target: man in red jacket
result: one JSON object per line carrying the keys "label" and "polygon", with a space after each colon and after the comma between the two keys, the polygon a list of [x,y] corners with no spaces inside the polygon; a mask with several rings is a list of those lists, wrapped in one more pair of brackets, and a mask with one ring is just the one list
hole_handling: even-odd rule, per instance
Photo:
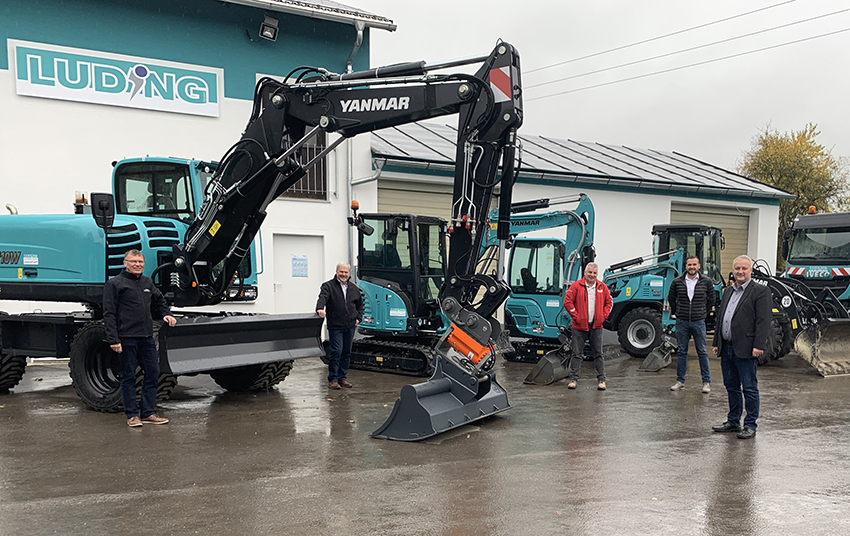
{"label": "man in red jacket", "polygon": [[570,362],[570,378],[567,389],[576,389],[586,341],[590,341],[591,352],[597,376],[599,390],[607,389],[602,350],[603,323],[610,313],[613,306],[613,301],[607,286],[602,282],[597,280],[598,268],[597,263],[588,263],[584,272],[584,278],[578,280],[571,284],[566,293],[564,303],[565,308],[572,318],[572,336],[571,340],[572,354]]}

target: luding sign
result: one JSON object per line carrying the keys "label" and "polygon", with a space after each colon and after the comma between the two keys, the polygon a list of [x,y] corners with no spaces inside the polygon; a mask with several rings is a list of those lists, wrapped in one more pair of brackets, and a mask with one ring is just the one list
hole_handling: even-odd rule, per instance
{"label": "luding sign", "polygon": [[109,53],[15,40],[8,40],[10,64],[15,66],[16,94],[37,97],[217,117],[219,116],[220,84],[224,72],[219,69]]}

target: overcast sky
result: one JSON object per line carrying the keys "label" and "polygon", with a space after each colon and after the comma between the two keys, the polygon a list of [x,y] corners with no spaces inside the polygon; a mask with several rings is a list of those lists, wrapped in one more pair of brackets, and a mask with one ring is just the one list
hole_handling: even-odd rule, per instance
{"label": "overcast sky", "polygon": [[[822,134],[817,139],[837,157],[850,156],[850,66],[847,61],[850,48],[850,31],[693,67],[579,91],[575,90],[734,55],[850,28],[850,1],[830,0],[688,0],[598,0],[452,1],[348,0],[346,4],[392,19],[399,28],[394,32],[371,30],[371,58],[373,66],[420,59],[430,63],[490,53],[498,37],[517,46],[522,58],[525,117],[520,133],[678,152],[733,170],[753,139],[768,124],[782,132],[802,129],[809,121],[817,124]],[[731,17],[736,18],[644,44],[542,70],[534,70]],[[536,87],[530,86],[733,38],[727,42],[603,72]],[[732,38],[843,10],[847,11],[747,37]],[[762,8],[770,8],[744,16],[736,16]],[[563,92],[567,93],[546,98],[532,99]]]}

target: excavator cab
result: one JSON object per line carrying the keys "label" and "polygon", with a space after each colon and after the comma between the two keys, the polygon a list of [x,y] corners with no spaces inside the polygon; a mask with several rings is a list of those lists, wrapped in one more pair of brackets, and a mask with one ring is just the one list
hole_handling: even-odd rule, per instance
{"label": "excavator cab", "polygon": [[357,277],[358,283],[365,295],[365,313],[357,331],[366,337],[356,339],[352,353],[352,368],[373,369],[419,375],[431,374],[433,364],[432,348],[435,338],[444,332],[449,323],[439,308],[438,297],[446,275],[446,244],[447,222],[441,218],[406,214],[361,214],[357,216],[358,228],[370,228],[371,233],[359,232]]}
{"label": "excavator cab", "polygon": [[680,249],[684,251],[683,260],[696,254],[700,263],[702,272],[712,280],[716,288],[721,289],[725,280],[721,266],[721,251],[726,244],[719,228],[701,224],[660,224],[653,226],[653,255],[662,255],[659,261],[667,260],[671,255],[665,258],[662,254]]}

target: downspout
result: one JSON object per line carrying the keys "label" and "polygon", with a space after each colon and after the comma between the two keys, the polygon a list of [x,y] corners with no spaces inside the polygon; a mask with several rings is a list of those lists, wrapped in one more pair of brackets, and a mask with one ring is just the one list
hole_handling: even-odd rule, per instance
{"label": "downspout", "polygon": [[[356,33],[355,43],[346,63],[346,72],[349,73],[353,72],[353,62],[363,42],[365,26],[364,22],[359,20],[354,22]],[[353,141],[350,137],[346,142],[347,152],[347,173],[346,177],[347,191],[347,204],[349,208],[353,197],[352,181],[354,180],[353,174]],[[354,266],[353,236],[353,229],[349,227],[348,240],[348,261],[350,265]],[[354,276],[357,270],[352,270]]]}

